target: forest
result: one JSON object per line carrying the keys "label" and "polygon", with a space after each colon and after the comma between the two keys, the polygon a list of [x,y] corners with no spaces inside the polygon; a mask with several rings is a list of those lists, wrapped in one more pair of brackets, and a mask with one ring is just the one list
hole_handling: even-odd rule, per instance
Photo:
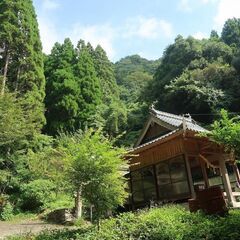
{"label": "forest", "polygon": [[199,40],[191,36],[185,38],[180,35],[176,36],[175,41],[165,48],[163,55],[156,60],[148,60],[136,55],[128,56],[112,64],[102,46],[94,47],[80,38],[76,47],[68,37],[63,43],[55,43],[49,55],[43,53],[35,10],[31,0],[20,0],[16,1],[2,0],[0,4],[0,218],[5,220],[22,211],[40,212],[53,210],[60,207],[75,207],[77,216],[82,217],[82,207],[94,207],[94,217],[98,219],[105,215],[108,210],[124,204],[127,195],[125,191],[126,183],[122,173],[127,167],[123,157],[136,140],[147,117],[149,108],[153,103],[156,109],[178,114],[190,113],[194,119],[208,126],[219,117],[220,110],[224,109],[234,116],[240,112],[240,19],[233,18],[226,21],[220,35],[214,29],[208,38]]}

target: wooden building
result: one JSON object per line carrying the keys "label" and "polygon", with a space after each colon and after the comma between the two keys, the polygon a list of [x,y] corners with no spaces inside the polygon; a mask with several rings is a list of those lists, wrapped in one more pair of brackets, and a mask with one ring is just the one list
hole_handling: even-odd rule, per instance
{"label": "wooden building", "polygon": [[221,186],[225,194],[228,205],[235,207],[240,207],[240,203],[237,201],[240,193],[237,186],[240,181],[239,172],[234,157],[230,154],[225,152],[223,147],[216,144],[205,137],[200,137],[199,133],[207,131],[195,122],[190,115],[184,117],[156,110],[152,108],[150,111],[150,115],[135,146],[130,152],[132,156],[130,163],[130,178],[131,200],[133,208],[136,208],[148,205],[151,201],[158,202],[167,202],[184,201],[190,198],[194,198],[196,187],[208,188],[212,186]]}

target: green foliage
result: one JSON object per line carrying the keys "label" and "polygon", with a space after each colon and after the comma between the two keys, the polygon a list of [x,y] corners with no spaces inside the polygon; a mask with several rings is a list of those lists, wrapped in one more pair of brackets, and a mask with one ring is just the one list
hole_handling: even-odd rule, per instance
{"label": "green foliage", "polygon": [[18,96],[24,99],[26,103],[26,107],[31,111],[31,117],[40,129],[45,122],[43,101],[45,94],[45,80],[43,70],[43,64],[42,49],[39,34],[35,11],[31,0],[19,0],[15,1],[5,0],[0,1],[0,43],[2,63],[0,69],[3,74],[2,79],[5,80],[6,84],[2,81],[1,91],[2,96],[6,90],[13,92],[18,92]]}
{"label": "green foliage", "polygon": [[230,46],[231,46],[234,48],[239,48],[240,46],[240,19],[234,18],[230,19],[228,19],[225,23],[222,32],[221,37],[223,41],[224,42]]}
{"label": "green foliage", "polygon": [[62,45],[58,43],[55,44],[50,55],[46,57],[45,64],[46,88],[46,101],[45,99],[47,109],[46,114],[47,124],[44,130],[49,134],[55,135],[59,131],[73,131],[76,126],[76,122],[79,122],[78,115],[79,110],[78,101],[79,97],[80,99],[81,90],[79,85],[74,75],[73,69],[73,65],[76,60],[76,55],[73,46],[70,39],[66,39]]}
{"label": "green foliage", "polygon": [[109,136],[114,137],[115,137],[120,134],[126,128],[127,120],[127,111],[125,106],[121,100],[119,99],[115,99],[107,106],[105,106],[103,116],[104,119],[106,119],[104,125],[104,130]]}
{"label": "green foliage", "polygon": [[94,63],[92,58],[86,47],[80,41],[77,48],[77,63],[75,67],[75,73],[77,77],[77,80],[80,86],[81,91],[81,95],[80,95],[78,100],[79,104],[79,113],[78,113],[80,121],[79,122],[75,129],[83,129],[87,126],[92,126],[95,120],[94,117],[97,107],[101,102],[101,97],[100,82],[94,67]]}
{"label": "green foliage", "polygon": [[151,81],[152,77],[160,63],[160,60],[152,61],[142,58],[138,55],[133,55],[124,58],[119,61],[115,63],[115,73],[117,82],[120,87],[121,93],[121,99],[125,101],[127,103],[134,103],[139,100],[138,99],[139,95],[142,90],[143,87],[150,81]]}
{"label": "green foliage", "polygon": [[48,180],[41,179],[37,179],[30,182],[21,186],[21,192],[22,190],[21,198],[22,202],[21,207],[24,210],[31,210],[31,211],[44,209],[51,202],[53,202],[55,195],[54,196],[55,185],[54,183]]}
{"label": "green foliage", "polygon": [[[47,213],[53,211],[57,209],[61,209],[65,208],[72,209],[74,206],[74,200],[72,196],[73,195],[67,194],[67,190],[65,193],[64,191],[53,195],[53,199],[45,204],[44,206],[45,208],[45,213]],[[69,189],[68,190],[69,192]]]}
{"label": "green foliage", "polygon": [[134,55],[126,57],[115,63],[115,73],[117,82],[120,89],[120,99],[124,102],[126,110],[126,123],[120,124],[119,129],[126,132],[126,134],[123,134],[121,138],[119,139],[118,144],[122,144],[126,146],[132,146],[135,142],[138,135],[144,123],[146,115],[146,107],[145,103],[142,103],[143,98],[141,98],[141,94],[146,94],[142,92],[148,84],[152,81],[153,75],[157,68],[160,63],[160,60],[152,61],[142,58],[138,55]]}
{"label": "green foliage", "polygon": [[[105,240],[138,240],[142,239],[153,240],[201,240],[205,239],[212,240],[238,240],[240,236],[239,226],[240,224],[240,214],[239,210],[230,211],[230,214],[225,217],[207,216],[200,212],[192,213],[179,206],[173,206],[166,206],[143,211],[136,213],[126,213],[122,214],[117,217],[102,221],[101,224],[100,229],[96,226],[85,228],[81,228],[78,230],[50,231],[46,231],[36,236],[32,236],[32,240],[61,240],[69,239],[80,240],[94,240],[98,239]],[[17,240],[21,239],[21,237],[17,238],[11,238]]]}
{"label": "green foliage", "polygon": [[16,95],[6,93],[5,95],[0,97],[0,149],[1,154],[5,154],[7,150],[10,153],[20,149],[24,145],[25,141],[31,137],[36,130],[36,126],[35,122],[32,122],[30,117],[31,113],[24,105],[24,101],[16,98]]}
{"label": "green foliage", "polygon": [[3,194],[7,192],[12,192],[16,190],[20,176],[16,173],[24,172],[25,167],[25,163],[21,162],[21,157],[26,153],[28,148],[30,148],[34,140],[34,136],[38,135],[38,128],[35,126],[38,125],[31,117],[31,112],[25,105],[24,100],[17,98],[14,94],[6,93],[2,96],[0,96],[0,170],[1,174],[0,181],[0,194]]}
{"label": "green foliage", "polygon": [[95,69],[100,82],[100,85],[104,103],[107,104],[113,100],[114,99],[118,99],[119,95],[118,87],[116,83],[115,75],[113,65],[109,60],[103,48],[99,45],[94,49],[90,53],[93,59]]}
{"label": "green foliage", "polygon": [[9,202],[7,202],[2,208],[1,210],[0,208],[0,220],[7,221],[12,219],[14,215],[14,211],[13,211],[14,209],[11,203]]}
{"label": "green foliage", "polygon": [[231,111],[240,112],[239,103],[240,92],[238,91],[239,87],[239,74],[238,76],[239,66],[238,55],[235,47],[230,44],[226,44],[223,36],[227,34],[224,31],[232,32],[231,27],[227,30],[229,23],[238,21],[233,19],[226,22],[221,39],[213,31],[209,39],[197,40],[191,37],[185,39],[179,35],[176,39],[174,43],[167,47],[165,51],[160,65],[155,73],[153,81],[150,81],[143,92],[142,98],[149,104],[156,101],[156,107],[162,110],[179,114],[188,113],[197,114],[196,119],[207,124],[211,122],[213,118],[213,114],[223,107]]}
{"label": "green foliage", "polygon": [[80,41],[76,50],[69,39],[65,39],[63,44],[56,43],[50,55],[46,57],[45,64],[45,73],[47,81],[46,100],[47,113],[46,111],[47,125],[45,130],[48,134],[55,135],[62,131],[73,132],[79,129],[84,129],[85,126],[95,126],[97,106],[101,104],[101,92],[99,79],[95,70],[93,59],[83,41]]}
{"label": "green foliage", "polygon": [[[214,114],[216,111],[222,107],[228,107],[230,103],[230,97],[227,89],[224,93],[222,86],[226,84],[229,86],[234,75],[233,71],[228,65],[210,64],[202,69],[187,70],[179,77],[175,79],[167,86],[165,86],[166,94],[164,99],[166,102],[166,107],[172,112],[178,112],[180,108],[182,112],[199,113],[210,113]],[[208,118],[204,115],[204,122],[211,122],[213,118],[211,114]],[[231,94],[232,99],[233,98],[234,94]]]}
{"label": "green foliage", "polygon": [[234,117],[230,119],[228,112],[225,110],[221,110],[221,118],[215,121],[212,125],[212,130],[204,135],[208,136],[212,141],[213,141],[221,145],[224,145],[227,151],[231,151],[236,154],[236,155],[239,160],[240,154],[240,120],[239,116]]}
{"label": "green foliage", "polygon": [[91,129],[83,133],[78,133],[74,135],[60,138],[59,144],[63,151],[66,155],[65,160],[70,166],[67,171],[67,175],[75,190],[81,189],[81,196],[90,204],[95,206],[96,217],[100,217],[105,214],[107,210],[115,209],[118,206],[123,204],[126,196],[125,188],[126,186],[125,178],[123,176],[123,172],[127,166],[123,157],[126,152],[121,148],[114,148],[111,142],[107,138],[103,137],[99,130],[95,132]]}

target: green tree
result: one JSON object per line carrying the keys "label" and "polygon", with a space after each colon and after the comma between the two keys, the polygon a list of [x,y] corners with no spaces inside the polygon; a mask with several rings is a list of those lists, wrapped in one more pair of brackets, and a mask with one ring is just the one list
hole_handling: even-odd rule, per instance
{"label": "green tree", "polygon": [[[214,35],[217,35],[213,32],[210,39],[197,40],[191,37],[185,39],[179,36],[175,39],[174,44],[170,45],[165,51],[161,63],[154,76],[153,81],[150,81],[143,91],[142,98],[149,104],[154,101],[157,101],[157,108],[166,111],[182,114],[187,112],[195,114],[203,114],[206,116],[196,116],[196,119],[208,123],[212,121],[212,117],[206,117],[217,111],[222,107],[227,108],[232,111],[238,111],[238,106],[239,90],[238,92],[239,78],[237,75],[238,63],[237,57],[234,57],[233,49]],[[232,67],[233,62],[235,69]]]}
{"label": "green tree", "polygon": [[13,178],[17,178],[20,176],[16,176],[17,170],[19,166],[19,156],[26,153],[27,149],[31,146],[31,142],[33,142],[34,136],[37,132],[36,124],[38,123],[32,122],[31,113],[32,112],[25,108],[25,104],[13,94],[6,93],[2,96],[0,96],[0,171],[1,175],[0,180],[0,194],[12,188]]}
{"label": "green tree", "polygon": [[222,31],[221,38],[226,44],[233,47],[234,48],[239,48],[240,46],[240,19],[234,18],[230,19],[228,19],[225,23]]}
{"label": "green tree", "polygon": [[[206,114],[206,115],[196,118],[205,122],[212,122],[212,116],[207,114],[213,114],[218,109],[222,107],[226,104],[227,97],[224,91],[219,87],[220,83],[220,78],[224,78],[222,75],[223,73],[227,75],[228,71],[227,66],[224,70],[222,66],[212,64],[203,69],[188,70],[184,72],[181,76],[172,81],[169,85],[165,86],[166,91],[165,100],[167,107],[171,112],[175,112],[180,114],[184,113],[188,113],[197,114],[197,113]],[[217,79],[219,80],[219,85],[216,80]]]}
{"label": "green tree", "polygon": [[82,211],[82,203],[83,197],[90,205],[94,205],[96,212],[96,217],[98,218],[104,215],[107,210],[113,210],[118,206],[123,204],[126,196],[125,188],[126,184],[123,172],[127,169],[127,165],[124,159],[125,149],[113,147],[112,143],[107,138],[103,137],[100,131],[94,131],[90,129],[84,133],[77,133],[68,137],[68,135],[60,139],[60,144],[61,148],[66,155],[65,160],[70,166],[68,173],[68,177],[76,193],[76,204],[75,208],[76,212],[76,217],[81,217]]}
{"label": "green tree", "polygon": [[[124,175],[128,168],[127,163],[124,159],[126,152],[123,148],[114,147],[111,141],[107,138],[103,137],[99,130],[94,132],[91,128],[84,133],[79,131],[73,134],[60,134],[56,140],[48,143],[39,151],[29,151],[27,158],[27,164],[33,176],[32,180],[29,182],[29,186],[42,181],[49,181],[52,187],[52,191],[59,193],[75,193],[75,214],[77,218],[82,216],[82,210],[83,202],[95,207],[96,218],[103,216],[107,210],[112,210],[123,204],[126,196],[125,190],[126,186]],[[39,200],[34,202],[42,203],[42,195]],[[43,187],[41,191],[48,190]],[[34,197],[37,197],[34,191]],[[23,186],[28,187],[28,184]]]}
{"label": "green tree", "polygon": [[88,50],[91,55],[93,59],[94,65],[100,84],[101,91],[102,97],[102,103],[99,107],[99,114],[98,119],[102,119],[102,123],[98,126],[102,126],[107,134],[111,136],[115,136],[118,135],[126,123],[127,114],[125,106],[122,102],[119,97],[119,88],[116,82],[114,67],[113,63],[111,63],[107,56],[107,55],[103,48],[99,44],[94,50],[88,42],[87,46]]}
{"label": "green tree", "polygon": [[[159,65],[161,60],[150,61],[146,59],[142,58],[138,55],[131,55],[133,56],[128,56],[115,63],[115,73],[117,82],[120,89],[120,100],[124,103],[126,110],[126,122],[120,121],[125,124],[120,124],[120,131],[127,133],[122,135],[117,144],[122,144],[128,146],[133,145],[134,142],[142,127],[145,120],[146,113],[145,103],[143,103],[143,97],[140,96],[146,94],[145,87],[152,81],[153,75]],[[114,119],[116,115],[115,110],[112,114],[107,114]],[[115,126],[112,123],[111,126]]]}
{"label": "green tree", "polygon": [[79,116],[80,109],[79,108],[79,100],[81,97],[81,88],[74,74],[74,65],[76,62],[76,56],[73,44],[71,43],[70,39],[65,39],[63,44],[56,43],[53,48],[50,55],[46,57],[45,64],[46,88],[46,97],[45,101],[46,107],[46,114],[47,124],[45,130],[48,134],[55,135],[60,131],[74,131],[79,124],[77,123],[80,121]]}
{"label": "green tree", "polygon": [[43,101],[45,94],[44,90],[45,88],[45,80],[43,70],[43,60],[42,51],[35,11],[31,0],[18,0],[16,1],[4,0],[0,2],[0,45],[2,62],[1,60],[1,71],[3,74],[1,77],[1,95],[4,95],[5,91],[7,90],[11,92],[16,91],[20,97],[24,98],[26,102],[26,107],[33,111],[31,116],[38,124],[38,128],[41,128],[45,122]]}
{"label": "green tree", "polygon": [[217,32],[218,31],[212,30],[210,34],[210,39],[212,39],[219,40],[219,36]]}
{"label": "green tree", "polygon": [[117,99],[119,98],[118,85],[117,87],[114,71],[113,65],[109,60],[103,48],[99,45],[98,45],[93,52],[92,57],[93,57],[94,65],[96,72],[100,82],[101,89],[103,96],[103,102],[107,104],[113,100],[111,99]]}
{"label": "green tree", "polygon": [[100,86],[100,82],[94,67],[94,63],[92,58],[88,50],[83,41],[79,41],[77,48],[77,62],[74,68],[74,72],[77,79],[76,80],[80,87],[81,92],[78,101],[78,105],[79,109],[78,116],[79,120],[76,124],[76,129],[82,129],[86,126],[93,126],[96,120],[96,114],[97,106],[101,104],[102,95]]}
{"label": "green tree", "polygon": [[225,147],[226,150],[235,154],[238,160],[239,160],[240,156],[240,120],[239,116],[236,116],[231,118],[229,114],[226,110],[222,109],[221,112],[221,117],[212,124],[212,129],[210,132],[203,134],[203,136],[207,136],[213,141]]}

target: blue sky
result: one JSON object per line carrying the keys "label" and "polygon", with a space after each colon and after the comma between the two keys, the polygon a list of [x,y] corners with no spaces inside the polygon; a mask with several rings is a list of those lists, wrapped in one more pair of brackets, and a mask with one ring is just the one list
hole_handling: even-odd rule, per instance
{"label": "blue sky", "polygon": [[93,46],[100,44],[105,50],[112,61],[116,61],[123,57],[133,54],[137,54],[149,59],[156,59],[162,56],[164,49],[173,42],[175,37],[180,34],[186,37],[191,35],[199,39],[209,36],[212,29],[216,30],[220,33],[225,20],[232,17],[240,17],[240,0],[32,0],[36,9],[44,52],[49,53],[52,47],[55,42],[63,42],[64,38],[70,37],[74,44],[80,39],[91,42]]}

